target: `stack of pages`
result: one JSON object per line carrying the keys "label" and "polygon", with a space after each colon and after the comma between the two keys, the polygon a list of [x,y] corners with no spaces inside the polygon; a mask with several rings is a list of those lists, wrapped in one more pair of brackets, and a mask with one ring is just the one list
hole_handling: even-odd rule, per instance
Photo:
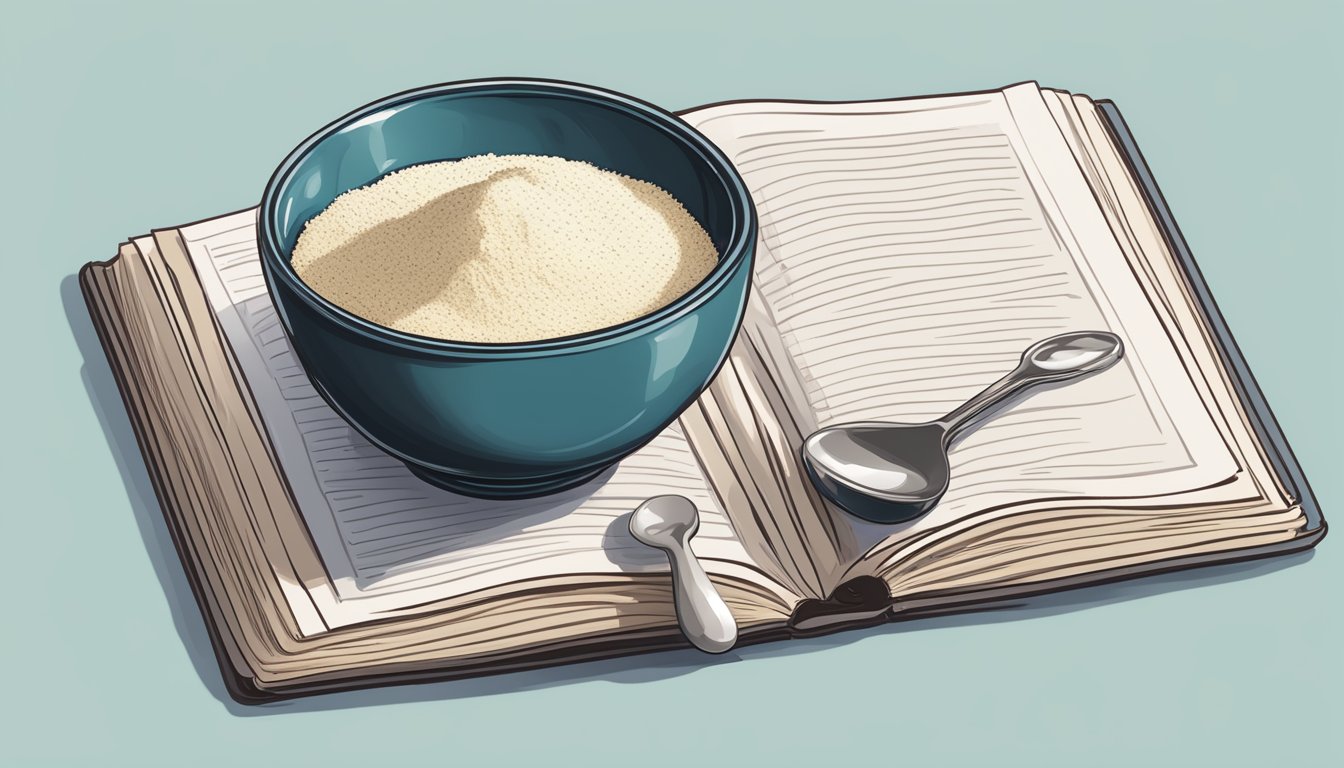
{"label": "stack of pages", "polygon": [[[681,645],[666,557],[630,538],[627,515],[648,496],[678,492],[697,503],[703,523],[692,544],[749,643],[935,613],[1155,571],[1312,547],[1326,530],[1312,497],[1113,105],[1028,84],[986,93],[855,103],[735,102],[682,113],[733,160],[753,194],[761,223],[753,290],[742,332],[715,383],[674,424],[635,454],[584,487],[526,502],[480,501],[428,486],[342,421],[313,389],[281,326],[259,269],[253,209],[131,239],[110,262],[89,264],[80,276],[85,295],[233,695],[247,701],[370,685],[501,671]],[[1104,373],[1027,398],[957,443],[951,452],[952,485],[930,514],[894,527],[859,522],[819,499],[799,462],[801,440],[816,428],[854,420],[925,421],[943,415],[1009,370],[1034,340],[1079,329],[1110,329],[1125,340],[1126,357]]]}

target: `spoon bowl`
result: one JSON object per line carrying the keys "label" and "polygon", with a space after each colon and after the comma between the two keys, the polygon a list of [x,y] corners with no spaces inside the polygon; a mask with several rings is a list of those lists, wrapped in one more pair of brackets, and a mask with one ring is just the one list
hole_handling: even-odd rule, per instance
{"label": "spoon bowl", "polygon": [[642,543],[655,548],[664,549],[676,546],[686,546],[699,527],[698,511],[692,502],[685,497],[676,495],[654,497],[641,505],[631,514],[630,529],[633,536]]}
{"label": "spoon bowl", "polygon": [[945,443],[947,432],[940,423],[902,424],[878,422],[860,422],[840,425],[814,432],[803,446],[804,464],[812,480],[824,494],[842,508],[864,519],[880,522],[897,522],[919,516],[930,510],[946,492],[950,482],[950,469]]}

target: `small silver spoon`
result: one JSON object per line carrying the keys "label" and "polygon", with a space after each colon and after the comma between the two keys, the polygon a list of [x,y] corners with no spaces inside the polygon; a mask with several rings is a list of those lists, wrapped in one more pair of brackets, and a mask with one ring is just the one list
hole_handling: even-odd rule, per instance
{"label": "small silver spoon", "polygon": [[1041,384],[1065,381],[1108,368],[1123,356],[1123,343],[1117,335],[1102,330],[1065,333],[1038,342],[1027,349],[1014,370],[938,421],[915,425],[880,422],[856,422],[819,429],[806,440],[801,451],[805,467],[822,494],[850,513],[872,522],[895,523],[912,519],[932,509],[948,489],[950,474],[947,451],[952,441],[980,415],[1014,395]]}
{"label": "small silver spoon", "polygon": [[730,649],[737,640],[737,627],[733,615],[689,547],[689,540],[698,531],[699,522],[698,511],[693,502],[681,495],[663,495],[648,499],[631,514],[629,526],[633,537],[648,546],[664,550],[669,557],[674,588],[674,607],[683,633],[697,648],[710,653],[721,653]]}

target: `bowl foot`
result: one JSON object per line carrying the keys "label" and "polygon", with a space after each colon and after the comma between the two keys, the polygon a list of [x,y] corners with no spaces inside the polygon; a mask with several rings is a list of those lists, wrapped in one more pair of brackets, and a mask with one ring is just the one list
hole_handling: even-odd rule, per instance
{"label": "bowl foot", "polygon": [[502,479],[468,478],[438,471],[407,462],[407,466],[413,474],[431,484],[455,493],[485,499],[522,499],[539,497],[564,491],[586,483],[604,472],[606,467],[572,473],[534,478]]}

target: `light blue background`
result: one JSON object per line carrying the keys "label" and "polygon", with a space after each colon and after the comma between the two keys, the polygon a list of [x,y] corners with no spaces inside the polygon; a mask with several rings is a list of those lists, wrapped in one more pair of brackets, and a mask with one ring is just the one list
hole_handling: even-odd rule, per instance
{"label": "light blue background", "polygon": [[334,696],[259,710],[229,704],[71,275],[86,261],[107,258],[124,237],[254,204],[270,171],[292,145],[328,119],[387,93],[428,83],[494,74],[548,76],[605,85],[674,108],[739,97],[868,98],[988,88],[1028,79],[1116,100],[1129,121],[1329,518],[1340,513],[1340,352],[1341,68],[1339,3],[889,3],[687,3],[587,5],[499,0],[470,9],[446,2],[268,7],[272,4],[75,6],[48,0],[9,5],[0,26],[0,193],[3,337],[3,629],[0,633],[0,763],[382,765],[560,762],[568,764],[1144,765],[1325,764],[1341,757],[1344,543],[1329,537],[1315,554],[1075,593],[1009,612],[935,620],[742,651],[713,661],[692,651],[454,683]]}

